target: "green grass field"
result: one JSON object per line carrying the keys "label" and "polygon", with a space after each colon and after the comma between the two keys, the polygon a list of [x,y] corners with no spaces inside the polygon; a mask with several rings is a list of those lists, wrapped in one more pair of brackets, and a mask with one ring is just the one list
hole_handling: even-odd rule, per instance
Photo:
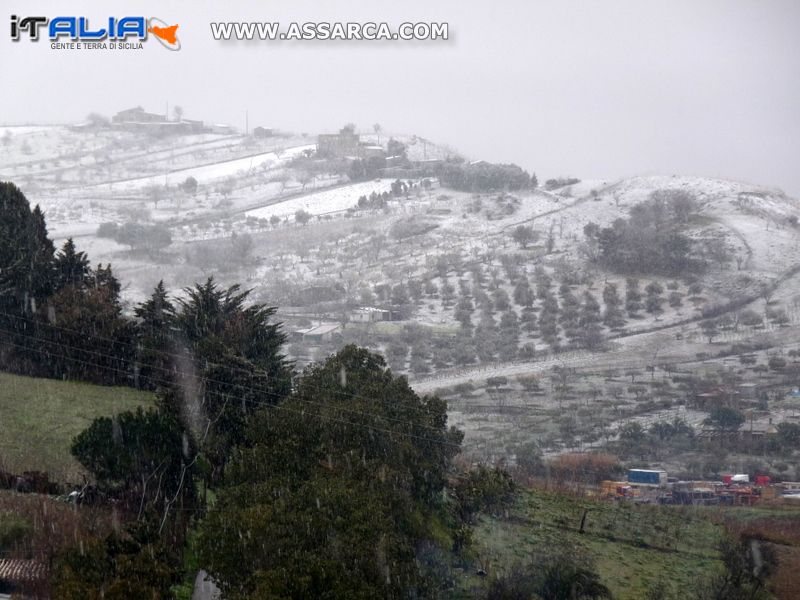
{"label": "green grass field", "polygon": [[[559,551],[586,556],[592,561],[604,584],[609,587],[616,599],[642,599],[647,591],[660,584],[675,597],[689,596],[699,581],[719,565],[717,546],[723,529],[705,517],[703,511],[690,507],[664,507],[595,501],[539,490],[521,492],[515,504],[503,518],[482,517],[475,533],[474,554],[490,576],[499,575],[500,564],[505,568],[530,564],[534,555]],[[470,572],[464,583],[464,591],[473,590],[481,584]],[[584,509],[588,510],[584,534],[578,532]]]}
{"label": "green grass field", "polygon": [[13,473],[29,470],[47,471],[52,480],[63,482],[80,482],[83,469],[72,457],[69,450],[72,439],[98,417],[111,415],[140,406],[145,406],[153,402],[152,394],[123,387],[107,387],[88,384],[18,376],[0,372],[0,468]]}

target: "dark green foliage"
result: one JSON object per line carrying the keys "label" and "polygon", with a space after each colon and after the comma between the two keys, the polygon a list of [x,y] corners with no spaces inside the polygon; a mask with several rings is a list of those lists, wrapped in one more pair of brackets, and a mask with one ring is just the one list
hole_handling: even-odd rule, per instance
{"label": "dark green foliage", "polygon": [[745,420],[745,416],[739,411],[733,408],[722,406],[711,410],[708,417],[705,422],[721,432],[733,432],[738,430]]}
{"label": "dark green foliage", "polygon": [[95,540],[64,552],[57,557],[53,577],[54,598],[62,600],[127,600],[133,598],[145,600],[158,600],[172,598],[171,587],[179,581],[180,575],[176,556],[150,532],[144,533],[134,530],[133,535],[111,536],[103,540]]}
{"label": "dark green foliage", "polygon": [[543,600],[562,600],[591,599],[611,598],[611,594],[607,587],[602,584],[597,573],[586,567],[565,560],[563,561],[554,561],[545,567],[539,593]]}
{"label": "dark green foliage", "polygon": [[637,422],[631,422],[624,425],[619,429],[618,444],[622,454],[628,456],[641,456],[647,451],[647,437],[644,428]]}
{"label": "dark green foliage", "polygon": [[526,475],[537,475],[542,471],[545,465],[543,455],[538,443],[532,441],[524,444],[516,448],[515,454],[517,467]]}
{"label": "dark green foliage", "polygon": [[507,574],[494,580],[490,585],[486,596],[487,600],[528,600],[532,598],[540,598],[544,600],[594,600],[612,597],[609,589],[601,583],[598,575],[589,563],[582,562],[573,555],[563,552],[543,554],[524,567],[516,567]]}
{"label": "dark green foliage", "polygon": [[39,342],[40,372],[58,377],[106,384],[131,385],[133,377],[132,362],[135,352],[132,342],[134,328],[132,323],[123,316],[119,297],[120,285],[109,265],[93,270],[83,265],[85,259],[80,252],[74,254],[67,247],[61,254],[64,258],[58,291],[48,299],[47,320],[38,321],[35,337],[27,342],[33,347]]}
{"label": "dark green foliage", "polygon": [[387,155],[393,157],[405,157],[407,150],[406,145],[399,141],[391,137],[387,143]]}
{"label": "dark green foliage", "polygon": [[78,289],[83,289],[88,283],[91,271],[89,260],[86,253],[77,250],[71,237],[69,238],[55,257],[55,265],[56,277],[55,288],[58,290],[68,286],[72,286]]}
{"label": "dark green foliage", "polygon": [[138,223],[126,223],[118,228],[111,237],[121,244],[128,245],[134,250],[144,250],[151,253],[156,253],[169,246],[172,242],[171,232],[168,228],[160,224],[156,224],[150,225]]}
{"label": "dark green foliage", "polygon": [[551,191],[563,187],[580,183],[580,179],[572,177],[560,178],[555,178],[549,179],[545,181],[545,189]]}
{"label": "dark green foliage", "polygon": [[174,344],[178,355],[173,357],[178,368],[175,381],[163,392],[160,403],[162,408],[182,423],[191,434],[200,451],[213,468],[210,476],[214,482],[219,479],[232,447],[245,441],[245,429],[250,418],[260,407],[277,403],[289,392],[291,384],[291,368],[281,351],[285,338],[279,324],[270,322],[276,309],[259,304],[245,305],[249,291],[242,292],[237,284],[228,288],[219,287],[211,278],[204,283],[185,290],[185,297],[178,300],[173,321],[176,329]]}
{"label": "dark green foliage", "polygon": [[128,502],[131,507],[136,507],[141,515],[148,509],[160,511],[165,504],[180,499],[183,507],[192,497],[194,488],[191,484],[193,473],[193,449],[178,423],[165,414],[152,410],[144,411],[140,408],[133,412],[124,412],[112,418],[105,417],[97,419],[73,441],[71,452],[94,476],[101,489]]}
{"label": "dark green foliage", "polygon": [[609,268],[625,273],[656,273],[674,275],[700,269],[704,265],[692,255],[692,244],[689,238],[682,234],[681,230],[690,219],[695,209],[693,199],[688,202],[683,193],[669,194],[666,190],[652,194],[650,199],[634,206],[628,219],[616,219],[610,228],[585,228],[586,241],[599,249],[598,261]]}
{"label": "dark green foliage", "polygon": [[532,227],[523,225],[519,225],[512,231],[511,238],[524,249],[531,243],[537,241],[538,235]]}
{"label": "dark green foliage", "polygon": [[374,156],[366,159],[357,159],[351,162],[348,172],[348,176],[351,181],[364,181],[373,179],[379,175],[380,170],[386,167],[386,158]]}
{"label": "dark green foliage", "polygon": [[777,427],[778,438],[782,446],[786,449],[795,449],[800,448],[800,424],[784,422],[779,424]]}
{"label": "dark green foliage", "polygon": [[652,281],[645,288],[646,295],[645,308],[648,313],[662,313],[662,305],[664,300],[662,296],[664,289],[658,282]]}
{"label": "dark green foliage", "polygon": [[465,164],[447,163],[439,171],[438,176],[442,185],[457,190],[475,192],[483,192],[507,190],[511,191],[531,188],[531,179],[528,173],[515,164],[491,164],[487,163]]}
{"label": "dark green foliage", "polygon": [[150,298],[136,307],[134,313],[137,319],[135,339],[138,346],[138,361],[139,365],[137,387],[153,389],[168,384],[172,359],[171,353],[175,351],[172,341],[172,333],[171,329],[175,320],[175,313],[162,279],[157,285]]}
{"label": "dark green foliage", "polygon": [[32,212],[24,195],[11,183],[0,183],[0,326],[3,336],[2,367],[17,373],[64,378],[76,378],[99,383],[130,383],[131,331],[129,323],[122,318],[119,300],[120,284],[113,275],[110,265],[92,270],[86,254],[78,250],[70,238],[56,255],[48,237],[43,214],[37,206]]}
{"label": "dark green foliage", "polygon": [[297,381],[295,392],[277,407],[264,409],[251,421],[245,445],[235,451],[216,504],[202,525],[199,545],[202,562],[231,598],[272,597],[366,598],[405,597],[414,590],[424,596],[427,583],[415,560],[415,546],[431,535],[429,522],[440,511],[448,463],[460,447],[461,433],[446,428],[446,403],[434,397],[419,398],[402,379],[387,370],[381,357],[349,345],[322,364],[309,367]]}
{"label": "dark green foliage", "polygon": [[12,183],[0,182],[0,310],[13,312],[19,314],[27,314],[33,311],[33,307],[52,292],[54,280],[53,266],[54,256],[54,248],[52,242],[48,239],[44,216],[38,205],[32,212],[27,200],[20,190]]}
{"label": "dark green foliage", "polygon": [[515,484],[509,473],[501,469],[496,469],[481,466],[465,475],[466,476],[459,480],[453,491],[458,504],[459,517],[462,523],[468,524],[472,523],[475,515],[479,512],[499,512],[505,509],[513,500],[515,488]]}
{"label": "dark green foliage", "polygon": [[764,600],[774,597],[765,588],[765,582],[774,568],[776,559],[770,546],[755,539],[729,534],[722,539],[719,547],[723,565],[723,570],[711,574],[699,585],[695,596],[697,600]]}

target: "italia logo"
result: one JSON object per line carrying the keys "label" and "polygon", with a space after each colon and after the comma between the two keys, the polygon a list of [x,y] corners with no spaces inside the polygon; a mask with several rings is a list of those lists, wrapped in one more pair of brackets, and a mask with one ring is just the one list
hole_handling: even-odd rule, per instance
{"label": "italia logo", "polygon": [[65,39],[75,42],[142,42],[147,40],[150,34],[166,49],[174,51],[181,49],[180,41],[177,36],[178,24],[171,25],[156,17],[147,18],[140,16],[110,17],[100,25],[90,24],[88,17],[60,16],[50,18],[42,16],[24,17],[12,15],[10,30],[12,40],[17,41],[26,38],[37,42],[43,32],[52,43]]}

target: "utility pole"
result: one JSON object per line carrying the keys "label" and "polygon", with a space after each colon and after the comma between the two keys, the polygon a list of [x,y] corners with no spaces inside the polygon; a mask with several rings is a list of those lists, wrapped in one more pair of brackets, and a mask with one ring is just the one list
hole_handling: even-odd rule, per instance
{"label": "utility pole", "polygon": [[245,115],[245,136],[249,135],[249,114],[247,109],[246,108]]}

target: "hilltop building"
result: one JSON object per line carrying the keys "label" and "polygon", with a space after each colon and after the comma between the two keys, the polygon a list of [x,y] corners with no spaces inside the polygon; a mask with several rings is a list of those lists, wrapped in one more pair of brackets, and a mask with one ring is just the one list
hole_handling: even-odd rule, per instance
{"label": "hilltop building", "polygon": [[136,107],[120,111],[112,117],[112,123],[116,124],[129,123],[136,123],[140,124],[145,123],[160,123],[167,122],[166,115],[146,112],[140,105]]}
{"label": "hilltop building", "polygon": [[386,154],[382,146],[365,144],[360,141],[360,136],[350,127],[345,127],[335,134],[319,134],[317,141],[317,154],[321,156],[339,158],[383,158]]}
{"label": "hilltop building", "polygon": [[179,134],[208,132],[209,128],[200,120],[182,119],[175,121],[170,121],[165,114],[149,113],[140,106],[120,111],[112,117],[111,122],[114,127],[131,131],[148,131],[162,133],[172,133]]}

